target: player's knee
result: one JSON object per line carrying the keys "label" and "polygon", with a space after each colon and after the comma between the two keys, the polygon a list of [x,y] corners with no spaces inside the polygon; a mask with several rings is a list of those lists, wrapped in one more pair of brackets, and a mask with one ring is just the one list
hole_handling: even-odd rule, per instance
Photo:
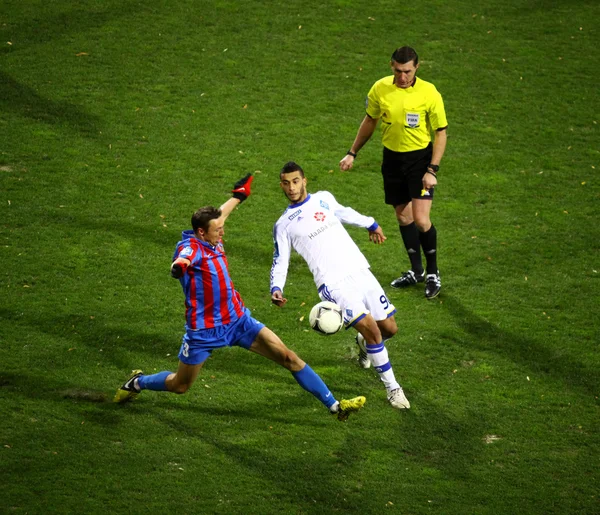
{"label": "player's knee", "polygon": [[395,318],[391,317],[387,319],[382,323],[379,323],[379,328],[383,338],[387,339],[391,338],[398,333],[398,328]]}
{"label": "player's knee", "polygon": [[396,335],[398,331],[398,328],[399,327],[395,326],[391,328],[385,328],[387,329],[381,331],[384,339],[388,339],[391,338]]}
{"label": "player's knee", "polygon": [[173,385],[171,391],[174,393],[179,394],[183,394],[187,392],[190,388],[192,384],[186,383],[181,383]]}
{"label": "player's knee", "polygon": [[300,363],[300,359],[296,353],[288,349],[287,348],[282,357],[282,361],[281,363],[283,367],[287,369],[292,371],[299,368]]}

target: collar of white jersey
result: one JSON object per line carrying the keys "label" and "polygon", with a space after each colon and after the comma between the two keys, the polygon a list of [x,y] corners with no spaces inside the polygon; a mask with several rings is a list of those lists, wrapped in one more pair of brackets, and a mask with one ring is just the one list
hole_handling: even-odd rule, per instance
{"label": "collar of white jersey", "polygon": [[290,204],[288,207],[288,209],[293,209],[301,206],[309,201],[311,197],[311,196],[310,192],[305,199],[301,202],[296,204]]}

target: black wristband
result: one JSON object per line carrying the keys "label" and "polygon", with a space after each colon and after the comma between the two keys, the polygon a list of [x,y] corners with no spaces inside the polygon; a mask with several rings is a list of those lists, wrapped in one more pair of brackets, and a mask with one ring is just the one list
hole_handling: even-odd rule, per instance
{"label": "black wristband", "polygon": [[353,157],[354,158],[358,157],[356,156],[358,155],[350,150],[348,150],[347,153],[347,155],[349,155]]}
{"label": "black wristband", "polygon": [[437,178],[437,174],[432,171],[428,169],[426,172],[427,173],[432,175]]}
{"label": "black wristband", "polygon": [[429,164],[427,168],[433,170],[433,172],[437,173],[439,170],[439,165]]}

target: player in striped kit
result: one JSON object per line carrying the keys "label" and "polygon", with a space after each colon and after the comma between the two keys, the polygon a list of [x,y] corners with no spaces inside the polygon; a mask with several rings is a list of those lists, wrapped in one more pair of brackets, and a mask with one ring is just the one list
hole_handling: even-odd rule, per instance
{"label": "player in striped kit", "polygon": [[245,306],[230,277],[222,240],[225,221],[237,205],[244,201],[250,194],[253,177],[249,174],[235,184],[232,197],[218,209],[211,206],[201,208],[192,215],[192,230],[183,231],[183,239],[177,244],[171,267],[171,275],[180,281],[185,295],[186,317],[186,328],[179,354],[179,364],[176,372],[164,371],[150,375],[144,375],[141,370],[134,370],[131,376],[117,391],[114,401],[120,403],[133,399],[143,390],[167,391],[180,394],[185,393],[195,381],[206,360],[215,349],[230,346],[239,346],[274,361],[290,371],[299,385],[314,396],[341,421],[347,420],[349,414],[361,408],[365,402],[365,397],[337,401],[320,377],[292,351],[288,349],[276,334],[254,318]]}
{"label": "player in striped kit", "polygon": [[344,227],[344,223],[368,229],[370,240],[377,244],[383,243],[386,238],[373,218],[362,215],[351,208],[340,205],[331,193],[323,191],[308,195],[306,188],[307,181],[301,166],[289,161],[280,171],[280,185],[290,203],[286,210],[276,223],[274,229],[275,252],[271,272],[271,301],[281,308],[287,301],[283,295],[292,248],[296,250],[304,259],[313,275],[320,298],[334,302],[341,306],[347,328],[354,327],[359,333],[356,338],[359,349],[359,364],[364,368],[374,366],[386,388],[388,400],[394,408],[407,409],[411,406],[401,387],[395,378],[385,345],[385,341],[395,335],[398,329],[394,318],[395,308],[389,301],[377,280],[371,272],[368,262]]}

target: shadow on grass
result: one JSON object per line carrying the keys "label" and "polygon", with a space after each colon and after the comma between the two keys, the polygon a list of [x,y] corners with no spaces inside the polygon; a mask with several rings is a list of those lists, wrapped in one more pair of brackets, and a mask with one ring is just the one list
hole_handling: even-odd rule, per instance
{"label": "shadow on grass", "polygon": [[[176,370],[178,363],[177,357],[182,333],[175,334],[170,338],[158,333],[137,332],[128,328],[99,326],[98,322],[80,314],[55,316],[48,314],[37,313],[28,315],[6,309],[0,309],[0,317],[7,323],[16,326],[15,333],[37,332],[65,342],[64,348],[85,348],[84,354],[79,357],[75,354],[68,353],[68,362],[59,356],[54,356],[45,366],[66,370],[71,367],[78,366],[77,361],[104,363],[123,371],[122,376],[115,380],[114,389],[127,378],[128,371],[139,367],[147,369],[149,360],[159,370]],[[272,384],[280,384],[296,388],[296,382],[288,371],[271,361],[241,348],[223,348],[215,351],[201,372],[198,382],[193,389],[201,388],[200,379],[214,375],[234,382],[240,377],[250,377],[255,381],[263,381],[267,389],[273,388]],[[18,392],[32,398],[39,398],[41,394],[46,398],[66,397],[76,401],[101,402],[99,392],[82,389],[81,385],[65,384],[49,384],[32,381],[19,382]],[[354,386],[349,387],[346,380],[342,386],[334,384],[325,375],[324,379],[338,397],[359,395]],[[318,366],[331,368],[351,366],[333,357],[324,361],[319,359]],[[36,362],[31,362],[30,367],[35,370]],[[373,378],[374,389],[379,386]],[[108,395],[112,398],[112,388]]]}
{"label": "shadow on grass", "polygon": [[547,347],[533,339],[521,334],[516,334],[501,330],[490,322],[475,314],[464,306],[460,301],[450,296],[444,296],[444,307],[454,318],[458,326],[473,336],[474,345],[481,350],[491,351],[507,357],[513,361],[527,366],[534,370],[565,382],[568,386],[582,390],[588,395],[597,395],[600,384],[600,372],[583,362],[574,359],[557,350]]}
{"label": "shadow on grass", "polygon": [[[102,11],[93,9],[90,5],[84,4],[80,6],[72,3],[72,7],[69,11],[57,12],[60,7],[38,9],[21,14],[16,10],[10,18],[11,22],[6,30],[6,36],[14,40],[14,45],[4,46],[0,49],[0,54],[5,54],[17,52],[21,49],[27,49],[34,45],[44,44],[67,37],[73,34],[80,35],[104,26],[113,20],[125,18],[133,12],[139,12],[141,6],[137,3],[120,1],[116,6],[110,4],[114,2],[103,2],[96,5],[104,7]],[[22,21],[17,25],[14,21],[19,13]]]}
{"label": "shadow on grass", "polygon": [[[318,513],[321,506],[322,512],[330,512],[328,507],[342,503],[340,483],[339,481],[345,473],[354,468],[355,462],[347,462],[343,456],[319,456],[319,460],[302,453],[305,444],[304,439],[311,440],[316,436],[314,420],[297,421],[281,420],[282,424],[299,423],[306,426],[305,436],[293,440],[293,446],[286,449],[280,441],[269,446],[259,445],[249,445],[254,435],[248,443],[242,439],[217,431],[202,434],[202,440],[213,448],[215,453],[226,455],[240,472],[244,471],[249,477],[260,476],[261,482],[271,485],[263,494],[266,499],[275,493],[274,506],[291,504],[298,513]],[[194,434],[194,429],[192,425],[182,428],[180,420],[161,419],[174,430]],[[324,452],[338,452],[342,449],[352,447],[353,436],[347,434],[342,444],[330,449],[323,449]],[[264,418],[265,424],[273,423],[271,417],[272,413],[266,413]],[[315,414],[310,419],[315,419],[319,416]],[[204,456],[196,456],[197,459],[204,459]],[[278,440],[277,436],[273,435],[274,440]]]}
{"label": "shadow on grass", "polygon": [[[381,495],[395,498],[396,510],[403,505],[398,500],[399,484],[411,484],[415,469],[424,470],[429,477],[441,476],[450,481],[472,481],[481,463],[487,424],[481,413],[472,413],[461,419],[453,419],[445,415],[437,405],[421,405],[418,413],[393,411],[387,404],[368,406],[365,410],[386,410],[383,418],[372,412],[359,414],[343,425],[316,410],[300,420],[297,409],[283,407],[277,415],[268,404],[261,406],[256,403],[248,407],[249,413],[215,408],[187,407],[185,419],[181,413],[156,409],[156,416],[175,433],[198,439],[213,446],[217,454],[224,454],[252,477],[256,475],[271,483],[284,500],[309,507],[337,506],[358,513],[376,513],[382,507]],[[249,428],[247,442],[242,433],[235,433],[227,419],[239,415],[253,419],[273,428],[271,436],[273,446],[252,445],[259,427]],[[298,425],[305,427],[296,438],[289,431]],[[303,445],[321,449],[318,458]],[[324,441],[335,442],[332,447],[323,447]],[[286,439],[294,445],[292,449],[285,443]],[[329,433],[326,438],[319,434],[323,431]],[[375,490],[378,495],[364,495]],[[374,471],[384,471],[380,477]]]}
{"label": "shadow on grass", "polygon": [[106,363],[110,363],[117,368],[130,369],[132,365],[130,355],[134,354],[145,353],[156,357],[157,361],[163,359],[168,354],[178,353],[181,335],[176,335],[172,338],[167,338],[161,334],[148,332],[144,333],[121,327],[115,328],[102,326],[88,316],[79,314],[65,315],[57,315],[38,313],[24,313],[0,308],[0,316],[6,325],[11,324],[18,327],[20,331],[36,332],[45,334],[57,339],[63,339],[70,348],[84,347],[97,352],[93,358],[87,355],[87,359],[100,359]]}
{"label": "shadow on grass", "polygon": [[[244,396],[243,388],[239,390],[240,395],[227,402],[215,399],[203,399],[211,393],[202,391],[202,383],[197,383],[184,397],[168,392],[158,392],[146,391],[133,401],[122,404],[116,404],[112,402],[113,395],[119,385],[109,392],[91,388],[85,388],[66,379],[48,373],[42,378],[40,374],[21,371],[16,372],[0,370],[0,388],[14,397],[19,396],[44,402],[62,403],[66,402],[90,406],[84,410],[86,418],[100,425],[112,425],[119,421],[118,416],[120,411],[131,414],[149,414],[167,422],[169,418],[164,414],[171,412],[176,416],[184,415],[195,420],[233,419],[237,418],[260,421],[264,421],[266,425],[275,423],[312,426],[316,420],[310,416],[300,419],[288,416],[288,409],[305,409],[318,408],[321,413],[321,420],[331,417],[326,409],[307,393],[298,389],[291,377],[285,377],[290,387],[282,391],[272,387],[260,397],[255,396],[257,388],[252,397]],[[197,421],[189,431],[189,435],[196,435],[199,429]],[[178,425],[178,431],[188,433],[185,425]]]}
{"label": "shadow on grass", "polygon": [[100,122],[98,118],[85,112],[78,107],[66,102],[58,102],[42,97],[33,89],[15,80],[4,72],[0,71],[0,109],[6,113],[13,113],[18,116],[27,117],[37,121],[69,128],[86,136],[95,138],[99,136]]}
{"label": "shadow on grass", "polygon": [[[397,482],[389,482],[389,472],[394,470],[399,481],[412,482],[409,470],[425,467],[433,477],[438,474],[450,480],[472,478],[472,467],[479,466],[483,445],[478,445],[486,433],[487,425],[485,413],[471,412],[452,418],[439,406],[421,402],[408,412],[391,410],[382,391],[371,400],[363,412],[342,425],[332,418],[320,404],[307,393],[300,390],[289,375],[272,364],[272,370],[264,369],[270,383],[269,390],[261,394],[244,395],[243,388],[235,397],[204,399],[211,391],[204,391],[199,383],[184,398],[167,393],[146,392],[136,401],[126,405],[117,405],[110,402],[112,394],[74,384],[67,376],[58,376],[51,369],[45,375],[31,371],[23,373],[0,372],[0,386],[10,397],[23,396],[56,406],[56,414],[61,414],[59,406],[72,404],[82,419],[101,427],[110,428],[133,422],[139,415],[154,418],[171,432],[203,441],[251,474],[257,474],[275,486],[282,500],[309,506],[321,506],[368,507],[367,512],[374,512],[379,507],[377,496],[365,496],[359,485],[377,486],[382,494],[394,494]],[[232,372],[250,374],[255,379],[259,363],[245,363],[241,360],[223,360],[223,365]],[[361,477],[365,470],[386,470],[388,474],[381,477]],[[303,453],[305,442],[322,449],[318,460],[312,451]],[[370,378],[355,371],[374,390],[380,388],[375,377]],[[257,438],[257,432],[270,432],[269,425],[275,429],[272,437]],[[254,444],[265,439],[273,438],[273,447]],[[338,434],[335,438],[319,436],[321,431]],[[280,390],[272,383],[287,382],[285,390]],[[287,441],[294,442],[294,448],[283,452]],[[324,440],[334,442],[333,446],[322,448]],[[318,477],[319,481],[307,481],[307,477]]]}

